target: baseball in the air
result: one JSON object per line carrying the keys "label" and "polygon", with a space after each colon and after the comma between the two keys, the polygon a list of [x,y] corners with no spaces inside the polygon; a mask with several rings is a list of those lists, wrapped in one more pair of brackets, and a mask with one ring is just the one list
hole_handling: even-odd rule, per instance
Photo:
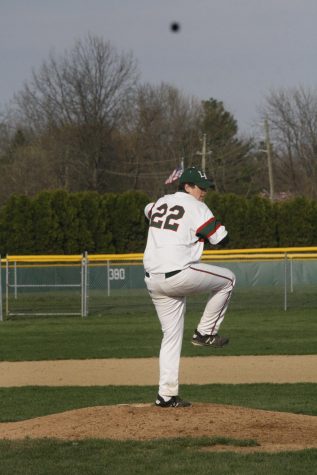
{"label": "baseball in the air", "polygon": [[180,31],[180,24],[177,22],[172,22],[170,25],[170,30],[174,33],[176,33]]}

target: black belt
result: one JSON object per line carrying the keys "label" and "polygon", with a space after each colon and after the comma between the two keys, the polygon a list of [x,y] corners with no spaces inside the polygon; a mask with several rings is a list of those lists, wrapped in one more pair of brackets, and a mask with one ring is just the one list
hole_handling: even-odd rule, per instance
{"label": "black belt", "polygon": [[[165,273],[165,278],[168,278],[173,276],[179,273],[180,272],[182,271],[180,270],[175,270],[177,271],[173,271]],[[145,276],[148,277],[150,277],[150,274],[147,272],[145,272]]]}

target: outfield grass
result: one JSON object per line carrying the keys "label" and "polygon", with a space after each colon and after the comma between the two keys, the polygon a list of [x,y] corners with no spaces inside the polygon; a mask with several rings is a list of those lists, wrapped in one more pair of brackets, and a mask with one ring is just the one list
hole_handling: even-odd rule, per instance
{"label": "outfield grass", "polygon": [[[32,317],[11,319],[0,323],[0,361],[15,361],[61,359],[117,358],[148,357],[158,356],[161,338],[160,324],[153,310],[146,313],[139,313],[117,315],[110,313],[105,316],[92,316],[86,319],[79,317]],[[286,312],[262,309],[257,312],[233,309],[228,311],[220,332],[230,337],[230,344],[219,351],[213,351],[213,355],[221,355],[312,354],[316,354],[317,309],[290,310]],[[211,354],[204,348],[193,347],[190,343],[191,337],[199,319],[200,312],[190,309],[186,316],[182,356],[202,356]]]}

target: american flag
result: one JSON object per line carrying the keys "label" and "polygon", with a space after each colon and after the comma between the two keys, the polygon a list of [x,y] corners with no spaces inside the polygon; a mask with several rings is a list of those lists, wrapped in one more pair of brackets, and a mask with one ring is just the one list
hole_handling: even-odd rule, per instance
{"label": "american flag", "polygon": [[179,167],[175,168],[168,178],[166,179],[165,184],[170,184],[177,180],[182,174],[183,172],[183,168],[181,166],[177,166]]}

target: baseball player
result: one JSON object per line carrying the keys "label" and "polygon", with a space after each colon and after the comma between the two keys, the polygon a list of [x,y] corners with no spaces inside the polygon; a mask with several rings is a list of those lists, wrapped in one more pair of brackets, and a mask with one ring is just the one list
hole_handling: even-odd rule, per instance
{"label": "baseball player", "polygon": [[149,203],[145,208],[145,214],[149,221],[149,228],[146,247],[144,254],[145,282],[160,321],[163,335],[159,358],[160,374],[158,394],[155,405],[161,407],[182,407],[191,406],[190,402],[182,400],[179,396],[179,367],[183,336],[186,296],[191,294],[209,292],[209,297],[202,316],[192,338],[192,345],[219,349],[229,343],[229,339],[217,333],[224,318],[235,282],[235,276],[230,270],[200,262],[205,240],[213,245],[224,244],[229,240],[227,230],[216,218],[204,202],[205,195],[212,184],[201,170],[193,167],[184,170],[180,178],[178,192],[160,197],[155,203]]}

